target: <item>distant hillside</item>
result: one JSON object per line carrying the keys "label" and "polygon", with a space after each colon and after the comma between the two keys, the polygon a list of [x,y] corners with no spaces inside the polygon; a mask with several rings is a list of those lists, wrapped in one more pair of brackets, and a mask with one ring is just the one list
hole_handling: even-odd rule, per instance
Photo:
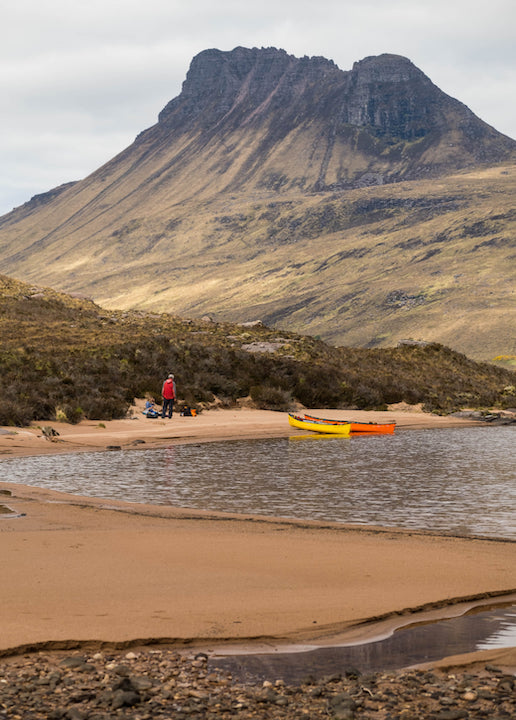
{"label": "distant hillside", "polygon": [[477,363],[440,345],[404,345],[398,348],[368,350],[334,348],[318,340],[257,325],[247,326],[205,321],[184,321],[170,315],[138,312],[106,312],[87,299],[71,297],[47,288],[31,286],[0,275],[0,424],[24,425],[36,420],[63,419],[75,422],[85,417],[98,420],[123,417],[135,397],[153,396],[159,399],[162,380],[172,370],[177,378],[179,402],[203,408],[216,404],[231,406],[239,402],[252,403],[257,407],[286,411],[300,403],[308,407],[385,408],[387,404],[400,402],[423,403],[427,410],[443,413],[462,408],[516,407],[516,372],[485,363]]}
{"label": "distant hillside", "polygon": [[166,311],[196,319],[207,313],[227,322],[260,319],[270,325],[319,336],[338,345],[390,347],[405,337],[444,343],[481,360],[515,352],[516,218],[515,210],[516,142],[483,123],[465,105],[443,93],[407,59],[393,54],[366,58],[345,72],[325,58],[296,58],[280,50],[237,48],[230,52],[206,50],[193,59],[180,95],[165,106],[156,125],[141,133],[131,146],[87,178],[39,196],[0,219],[0,258],[4,273],[64,290],[87,293],[104,307]]}

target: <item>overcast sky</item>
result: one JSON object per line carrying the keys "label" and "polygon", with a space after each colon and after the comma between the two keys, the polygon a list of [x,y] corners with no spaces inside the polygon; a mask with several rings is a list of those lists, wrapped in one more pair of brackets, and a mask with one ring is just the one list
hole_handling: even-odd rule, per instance
{"label": "overcast sky", "polygon": [[207,47],[229,51],[236,47],[279,47],[294,55],[320,55],[332,60],[343,70],[349,70],[356,60],[386,52],[406,56],[446,93],[465,103],[476,115],[500,131],[516,140],[516,3],[512,0],[262,0],[253,4],[241,0],[15,0],[5,3],[1,13],[0,84],[0,216],[38,194],[68,181],[82,179],[131,143],[139,132],[155,123],[159,112],[168,101],[179,94],[192,57]]}

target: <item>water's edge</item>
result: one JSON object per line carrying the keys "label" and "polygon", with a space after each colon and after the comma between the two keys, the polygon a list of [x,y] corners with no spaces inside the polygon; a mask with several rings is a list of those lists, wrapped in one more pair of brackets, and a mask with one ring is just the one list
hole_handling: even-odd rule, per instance
{"label": "water's edge", "polygon": [[342,675],[350,671],[362,673],[396,670],[426,663],[436,662],[450,656],[471,654],[484,650],[516,647],[516,604],[503,602],[487,609],[481,604],[456,617],[433,621],[412,619],[409,624],[368,642],[322,646],[311,648],[305,646],[260,648],[235,650],[230,648],[220,649],[209,659],[209,667],[230,672],[237,681],[253,684],[269,680],[282,680],[289,684],[298,684],[309,678],[317,680],[334,675]]}

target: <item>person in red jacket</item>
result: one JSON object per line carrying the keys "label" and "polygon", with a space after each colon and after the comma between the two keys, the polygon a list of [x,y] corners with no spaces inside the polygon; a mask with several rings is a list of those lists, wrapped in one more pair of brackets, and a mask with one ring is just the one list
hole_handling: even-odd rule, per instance
{"label": "person in red jacket", "polygon": [[162,389],[162,396],[163,400],[162,409],[162,418],[165,418],[168,409],[168,417],[172,419],[173,412],[173,408],[176,395],[176,388],[173,374],[169,374],[168,378],[164,381]]}

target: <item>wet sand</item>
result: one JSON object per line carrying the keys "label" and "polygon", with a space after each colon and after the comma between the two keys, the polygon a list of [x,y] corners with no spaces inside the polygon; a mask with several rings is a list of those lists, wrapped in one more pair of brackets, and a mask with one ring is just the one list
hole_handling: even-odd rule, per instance
{"label": "wet sand", "polygon": [[[0,655],[33,647],[68,647],[71,640],[93,644],[136,644],[153,640],[179,645],[195,643],[209,649],[227,641],[247,644],[304,643],[327,644],[349,633],[364,638],[371,629],[366,621],[377,617],[396,624],[410,619],[416,608],[439,612],[449,604],[516,591],[516,542],[446,537],[416,532],[191,511],[76,497],[2,482],[0,489],[12,494],[0,496],[0,501],[14,513],[0,515],[2,629],[0,633]],[[247,410],[219,410],[193,418],[174,417],[171,421],[137,419],[69,426],[52,422],[58,431],[57,442],[48,441],[36,427],[12,435],[0,434],[0,450],[4,456],[99,449],[112,445],[137,448],[181,442],[230,438],[294,435],[283,413]],[[366,415],[369,421],[394,416],[400,430],[415,427],[448,427],[473,423],[400,410]],[[505,664],[516,663],[515,651],[502,651]],[[354,412],[346,415],[359,419],[364,413]]]}

